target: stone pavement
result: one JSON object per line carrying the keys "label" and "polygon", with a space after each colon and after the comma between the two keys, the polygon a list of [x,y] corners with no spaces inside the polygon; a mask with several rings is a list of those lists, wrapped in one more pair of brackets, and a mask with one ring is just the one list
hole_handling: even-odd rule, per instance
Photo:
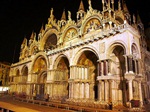
{"label": "stone pavement", "polygon": [[[12,97],[8,95],[3,95],[5,96],[0,96],[0,107],[5,107],[3,108],[9,109],[16,112],[76,112],[78,111],[71,110],[67,110],[59,108],[46,106],[42,105],[34,104],[30,103],[22,102],[15,100],[14,101]],[[133,109],[129,109],[121,108],[121,107],[117,109],[109,110],[107,111],[110,112],[150,112],[150,104],[146,105],[145,106],[146,110],[144,111],[145,110]],[[0,112],[2,111],[1,109]],[[93,112],[95,111],[90,111]],[[99,111],[102,112],[104,111]]]}
{"label": "stone pavement", "polygon": [[22,102],[14,100],[13,99],[13,98],[7,95],[8,96],[0,96],[0,107],[4,107],[4,108],[12,110],[10,111],[21,112],[74,112],[71,110],[67,110],[61,109],[50,107],[40,105],[29,103]]}

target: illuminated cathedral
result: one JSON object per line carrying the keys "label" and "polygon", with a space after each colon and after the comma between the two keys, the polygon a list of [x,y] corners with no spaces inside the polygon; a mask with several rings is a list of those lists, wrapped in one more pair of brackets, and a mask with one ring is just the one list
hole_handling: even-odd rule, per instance
{"label": "illuminated cathedral", "polygon": [[56,20],[53,14],[53,8],[51,9],[47,24],[42,27],[37,36],[34,31],[28,41],[25,37],[21,45],[19,62],[12,64],[10,70],[10,93],[25,93],[28,99],[33,99],[33,94],[36,90],[36,94],[42,98],[45,94],[49,94],[49,101],[61,101],[70,104],[86,106],[88,104],[99,105],[106,105],[110,102],[112,102],[114,106],[120,105],[129,107],[131,100],[140,100],[140,106],[143,106],[143,99],[150,99],[150,52],[148,52],[144,34],[144,27],[140,19],[139,15],[135,16],[136,15],[131,16],[125,2],[118,1],[117,9],[114,8],[114,0],[107,0],[109,1],[102,0],[102,11],[94,9],[91,4],[92,0],[88,0],[88,10],[85,11],[83,2],[81,1],[78,11],[76,13],[76,21],[71,18],[71,13],[69,10],[66,18],[65,9],[60,20]]}

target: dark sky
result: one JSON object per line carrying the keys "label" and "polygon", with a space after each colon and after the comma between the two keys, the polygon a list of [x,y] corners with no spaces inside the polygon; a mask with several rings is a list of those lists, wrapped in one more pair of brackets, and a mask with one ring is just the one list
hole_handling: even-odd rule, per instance
{"label": "dark sky", "polygon": [[[20,48],[22,42],[25,36],[28,40],[33,30],[34,31],[38,34],[39,30],[40,30],[41,26],[46,24],[49,16],[50,14],[50,10],[53,6],[54,12],[54,16],[58,21],[61,17],[62,13],[65,8],[66,11],[70,10],[72,14],[71,15],[74,20],[76,19],[76,13],[78,9],[81,0],[0,0],[0,61],[6,61],[12,63],[18,62],[19,58]],[[142,21],[146,28],[150,18],[150,10],[148,0],[126,0],[127,5],[129,10],[131,14],[139,12],[139,14],[141,17]],[[102,9],[101,0],[91,0],[92,2],[92,7],[95,9],[100,10]],[[88,4],[87,0],[83,0],[83,2],[85,6],[85,10],[89,9],[88,8]],[[117,1],[119,0],[114,0]]]}

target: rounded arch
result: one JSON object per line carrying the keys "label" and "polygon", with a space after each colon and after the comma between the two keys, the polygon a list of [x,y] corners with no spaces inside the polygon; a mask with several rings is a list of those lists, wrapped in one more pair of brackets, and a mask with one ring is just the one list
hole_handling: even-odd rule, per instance
{"label": "rounded arch", "polygon": [[102,25],[102,23],[101,18],[97,15],[93,15],[95,16],[91,16],[86,19],[82,26],[81,30],[82,34],[88,32],[92,26],[95,30],[96,29],[100,26]]}
{"label": "rounded arch", "polygon": [[21,75],[27,76],[28,74],[28,68],[25,64],[22,68],[21,73]]}
{"label": "rounded arch", "polygon": [[[80,79],[84,79],[88,80],[93,83],[92,88],[94,89],[90,90],[89,88],[89,91],[92,91],[93,95],[93,98],[96,100],[98,97],[98,83],[97,78],[98,74],[97,70],[98,72],[98,65],[97,61],[99,60],[98,53],[97,54],[95,50],[88,47],[84,47],[84,48],[79,50],[79,52],[77,52],[77,54],[74,59],[74,64],[77,70],[77,73],[73,74],[76,75],[73,77],[78,77]],[[80,69],[82,72],[82,70],[85,72],[80,73]],[[86,75],[86,70],[88,71]],[[88,88],[88,85],[87,86]]]}
{"label": "rounded arch", "polygon": [[121,43],[115,43],[108,47],[110,49],[107,50],[107,54],[109,54],[109,56],[107,58],[111,60],[111,68],[110,71],[111,69],[111,74],[123,76],[125,72],[125,60],[124,55],[126,54],[126,50],[125,46]]}
{"label": "rounded arch", "polygon": [[56,69],[58,65],[62,58],[66,58],[68,61],[69,64],[69,57],[68,59],[67,55],[63,54],[60,54],[55,60],[53,66],[54,69]]}
{"label": "rounded arch", "polygon": [[[128,54],[127,51],[127,47],[125,43],[121,41],[117,41],[110,43],[107,48],[106,51],[107,56],[108,54],[112,53],[112,52],[116,46],[121,46],[123,48],[124,52],[124,54]],[[108,56],[108,58],[109,58],[109,57]]]}
{"label": "rounded arch", "polygon": [[31,72],[33,69],[34,63],[35,63],[37,59],[41,58],[45,59],[46,63],[46,66],[49,67],[50,66],[49,61],[46,55],[46,53],[42,52],[41,52],[37,53],[37,54],[33,60],[31,66]]}
{"label": "rounded arch", "polygon": [[[40,43],[40,49],[43,50],[44,50],[45,46],[46,43],[49,37],[49,36],[54,35],[56,36],[56,41],[57,39],[56,46],[59,39],[58,32],[56,29],[51,29],[49,30],[44,34]],[[54,41],[54,43],[55,43],[55,42]]]}
{"label": "rounded arch", "polygon": [[76,65],[78,61],[79,58],[84,51],[89,51],[93,52],[97,57],[99,61],[99,58],[98,51],[96,50],[97,49],[92,46],[86,46],[81,49],[77,51],[79,52],[76,53],[76,55],[74,55],[73,59],[71,64],[74,65]]}
{"label": "rounded arch", "polygon": [[134,42],[131,46],[131,51],[132,55],[136,58],[139,58],[140,54],[139,56],[139,50],[136,44]]}
{"label": "rounded arch", "polygon": [[39,84],[46,83],[47,77],[47,72],[45,71],[41,71],[38,76],[37,84],[38,83]]}
{"label": "rounded arch", "polygon": [[62,37],[63,38],[63,42],[68,40],[77,35],[78,34],[78,30],[76,26],[69,26],[71,27],[67,27],[64,31],[64,33]]}
{"label": "rounded arch", "polygon": [[117,16],[115,17],[118,24],[123,24],[124,22],[124,20],[119,16]]}

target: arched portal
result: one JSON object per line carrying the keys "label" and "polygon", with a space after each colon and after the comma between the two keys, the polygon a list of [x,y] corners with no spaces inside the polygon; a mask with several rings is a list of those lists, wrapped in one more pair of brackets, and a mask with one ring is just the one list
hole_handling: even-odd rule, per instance
{"label": "arched portal", "polygon": [[21,88],[21,92],[26,94],[30,92],[27,92],[30,90],[27,90],[27,85],[26,85],[28,74],[28,68],[29,67],[25,66],[22,68],[22,73],[21,71],[22,75],[20,77],[20,82],[22,82],[22,84],[20,84]]}
{"label": "arched portal", "polygon": [[63,100],[67,98],[68,98],[69,92],[69,87],[68,80],[70,77],[70,75],[69,62],[67,57],[63,55],[61,55],[61,56],[57,58],[55,62],[56,62],[54,66],[55,66],[54,69],[55,67],[54,73],[54,77],[53,90],[53,94],[52,92],[53,96],[52,95],[53,99],[59,100]]}
{"label": "arched portal", "polygon": [[22,75],[21,82],[27,82],[28,70],[27,66],[23,67],[22,71]]}
{"label": "arched portal", "polygon": [[[98,84],[96,78],[97,80],[97,61],[98,59],[96,55],[91,51],[85,50],[87,51],[83,51],[78,60],[77,65],[79,69],[78,72],[75,73],[75,77],[79,78],[81,83],[79,83],[80,93],[79,92],[79,97],[82,98],[86,97],[87,98],[91,98],[97,100],[98,98]],[[88,69],[88,73],[86,75],[86,69]],[[84,79],[88,80],[85,84]]]}
{"label": "arched portal", "polygon": [[39,73],[38,80],[36,86],[37,95],[39,96],[36,96],[40,99],[44,99],[44,94],[48,93],[47,92],[46,79],[47,81],[47,75],[46,71],[41,71],[41,73]]}
{"label": "arched portal", "polygon": [[119,45],[115,45],[111,50],[110,55],[110,73],[114,78],[113,82],[111,82],[111,85],[110,85],[112,89],[111,90],[109,93],[109,101],[117,102],[123,104],[125,104],[128,99],[129,99],[128,92],[129,91],[128,88],[128,84],[126,84],[124,75],[125,75],[126,70],[125,65],[125,60],[124,56],[125,54],[125,50],[123,46]]}
{"label": "arched portal", "polygon": [[44,97],[45,92],[46,94],[46,86],[47,72],[47,65],[46,60],[43,56],[39,56],[35,61],[33,65],[32,72],[33,72],[32,76],[32,80],[33,84],[31,88],[32,92],[31,93],[35,92],[36,96],[37,99],[42,100]]}

